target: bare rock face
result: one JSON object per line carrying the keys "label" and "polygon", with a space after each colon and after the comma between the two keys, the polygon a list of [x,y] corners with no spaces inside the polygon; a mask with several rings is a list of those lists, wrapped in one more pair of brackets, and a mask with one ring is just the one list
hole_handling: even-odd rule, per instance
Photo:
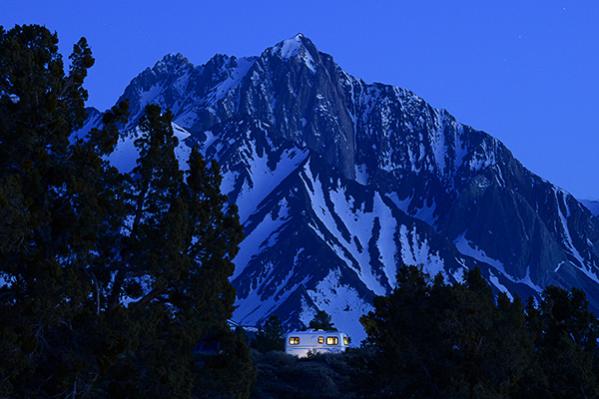
{"label": "bare rock face", "polygon": [[[513,297],[535,296],[547,284],[584,289],[594,310],[599,312],[599,219],[571,195],[527,170],[499,140],[460,123],[444,110],[435,109],[410,91],[380,83],[368,84],[344,72],[329,55],[319,52],[311,41],[300,34],[270,47],[257,57],[238,58],[217,54],[204,65],[194,66],[181,55],[169,55],[134,78],[120,99],[129,100],[132,116],[129,127],[134,127],[146,103],[157,103],[172,110],[176,124],[192,135],[184,143],[199,146],[206,157],[219,160],[224,176],[221,188],[238,207],[246,235],[237,257],[233,282],[237,289],[236,322],[253,325],[275,313],[291,328],[307,322],[318,308],[330,312],[336,325],[354,335],[356,343],[364,336],[357,318],[370,309],[372,296],[386,294],[394,285],[398,264],[416,264],[431,274],[441,273],[448,281],[460,281],[466,268],[479,267],[497,293],[502,291]],[[97,111],[89,115],[99,121]]]}

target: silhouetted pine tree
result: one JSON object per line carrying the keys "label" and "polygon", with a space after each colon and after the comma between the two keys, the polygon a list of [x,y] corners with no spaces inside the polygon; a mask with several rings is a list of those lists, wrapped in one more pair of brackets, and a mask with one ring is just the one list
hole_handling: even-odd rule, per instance
{"label": "silhouetted pine tree", "polygon": [[[119,135],[118,126],[125,121],[126,104],[120,104],[103,115],[104,128],[92,130],[84,139],[70,135],[84,122],[87,93],[81,85],[93,60],[84,38],[74,46],[69,73],[65,74],[55,35],[38,26],[18,26],[8,31],[0,28],[0,219],[0,354],[0,397],[128,397],[133,398],[248,397],[253,374],[248,348],[227,326],[234,302],[234,291],[228,280],[241,234],[235,207],[225,207],[226,198],[219,192],[220,176],[216,163],[206,166],[197,151],[192,152],[187,173],[181,173],[174,152],[178,140],[173,135],[170,114],[153,105],[146,108],[135,144],[140,155],[132,175],[122,175],[102,158],[113,151]],[[213,342],[215,350],[198,358],[193,351],[198,342]]]}
{"label": "silhouetted pine tree", "polygon": [[284,334],[281,323],[278,317],[274,315],[271,315],[260,328],[256,336],[253,346],[255,349],[261,352],[276,351],[282,351],[285,349]]}
{"label": "silhouetted pine tree", "polygon": [[467,272],[463,284],[447,285],[439,274],[433,281],[415,267],[401,266],[398,273],[398,287],[387,297],[376,297],[374,305],[376,309],[361,319],[368,335],[366,347],[373,355],[367,366],[371,371],[372,380],[368,382],[373,388],[370,394],[378,397],[461,398],[506,398],[511,397],[530,362],[532,349],[531,342],[526,332],[522,307],[518,301],[511,302],[503,295],[495,302],[492,292],[477,270]]}
{"label": "silhouetted pine tree", "polygon": [[577,289],[566,290],[556,287],[548,287],[543,292],[539,305],[535,307],[531,299],[527,308],[527,323],[534,340],[536,366],[529,374],[527,384],[523,387],[521,397],[572,398],[586,398],[599,397],[599,355],[597,343],[599,336],[599,321],[588,309],[588,302],[583,292]]}
{"label": "silhouetted pine tree", "polygon": [[318,329],[332,331],[336,331],[336,329],[329,314],[323,310],[318,310],[309,324],[308,328],[313,329]]}
{"label": "silhouetted pine tree", "polygon": [[[121,180],[118,175],[104,176],[106,165],[90,143],[69,142],[70,133],[81,125],[85,116],[84,103],[88,95],[81,86],[87,70],[94,62],[84,38],[74,46],[69,73],[65,74],[62,59],[57,50],[58,37],[40,26],[17,26],[9,31],[0,28],[0,209],[0,274],[5,283],[0,290],[0,343],[0,396],[33,397],[86,393],[87,385],[80,381],[89,379],[88,357],[95,349],[91,345],[97,308],[94,304],[98,292],[93,273],[94,264],[101,261],[96,250],[106,232],[104,225],[119,225],[118,211],[113,213],[110,191],[104,183],[112,178],[117,192]],[[113,125],[120,117],[118,111],[105,115],[106,135],[115,130]],[[109,151],[109,143],[101,147]],[[89,335],[83,332],[91,326]]]}

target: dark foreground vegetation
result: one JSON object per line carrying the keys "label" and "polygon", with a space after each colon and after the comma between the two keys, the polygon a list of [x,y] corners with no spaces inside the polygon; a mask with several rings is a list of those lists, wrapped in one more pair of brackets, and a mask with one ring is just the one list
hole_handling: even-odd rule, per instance
{"label": "dark foreground vegetation", "polygon": [[134,143],[140,155],[132,174],[121,174],[104,159],[114,149],[127,113],[127,104],[120,104],[103,115],[104,129],[94,129],[84,138],[71,137],[71,133],[81,127],[86,115],[84,105],[87,95],[82,82],[94,61],[84,38],[74,45],[67,73],[57,47],[57,37],[40,26],[18,26],[8,31],[0,30],[0,276],[3,282],[0,292],[0,397],[33,398],[60,397],[79,398],[130,398],[247,397],[254,376],[248,349],[230,330],[226,321],[232,313],[235,294],[228,280],[242,232],[235,207],[224,208],[226,198],[219,192],[220,174],[216,163],[206,164],[196,150],[190,152],[188,172],[181,172],[174,151],[178,141],[172,132],[171,115],[153,104],[147,107],[140,123],[142,133]]}
{"label": "dark foreground vegetation", "polygon": [[[181,172],[174,152],[177,142],[172,130],[170,113],[150,104],[140,122],[141,136],[134,142],[140,154],[132,174],[122,174],[105,160],[115,147],[128,110],[123,103],[103,114],[104,129],[94,129],[86,137],[72,137],[85,119],[83,79],[94,61],[84,39],[75,44],[67,72],[57,48],[57,36],[38,26],[18,26],[7,31],[0,27],[0,398],[524,398],[599,398],[598,323],[581,291],[548,287],[539,299],[525,305],[502,294],[495,296],[476,269],[465,274],[463,283],[447,285],[439,275],[432,280],[415,267],[399,267],[398,286],[389,296],[376,298],[373,311],[361,319],[369,338],[361,347],[340,355],[318,355],[302,360],[285,355],[281,322],[271,317],[252,340],[241,330],[234,332],[228,327],[235,296],[229,280],[242,231],[234,208],[219,191],[220,173],[216,163],[207,164],[195,149],[191,152],[188,171]],[[334,328],[329,317],[321,311],[310,325],[315,328]]]}
{"label": "dark foreground vegetation", "polygon": [[[578,290],[567,291],[553,287],[547,288],[537,306],[532,300],[524,307],[518,300],[510,301],[503,293],[496,297],[476,269],[468,273],[463,284],[446,285],[440,275],[432,281],[416,267],[401,267],[398,277],[399,287],[388,296],[375,298],[375,310],[361,319],[369,337],[363,345],[342,355],[318,355],[305,359],[298,359],[279,352],[254,353],[257,380],[253,393],[254,398],[542,398],[599,398],[599,353],[597,349],[599,326],[595,317],[588,310],[584,294]],[[277,340],[270,340],[272,349]]]}

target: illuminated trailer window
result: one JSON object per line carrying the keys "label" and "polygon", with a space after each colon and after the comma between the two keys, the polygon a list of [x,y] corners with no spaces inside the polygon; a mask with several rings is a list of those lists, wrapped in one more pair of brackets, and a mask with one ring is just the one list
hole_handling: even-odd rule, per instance
{"label": "illuminated trailer window", "polygon": [[300,357],[305,357],[310,354],[321,353],[340,353],[345,351],[351,342],[347,334],[340,331],[307,330],[301,331],[291,331],[286,335],[285,346],[286,353]]}

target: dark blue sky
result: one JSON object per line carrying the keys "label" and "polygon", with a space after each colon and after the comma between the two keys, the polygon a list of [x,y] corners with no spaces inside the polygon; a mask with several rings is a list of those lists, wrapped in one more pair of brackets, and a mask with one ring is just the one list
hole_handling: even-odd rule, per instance
{"label": "dark blue sky", "polygon": [[17,23],[40,23],[59,33],[63,52],[67,52],[79,36],[87,36],[97,61],[86,84],[90,92],[89,104],[104,109],[112,104],[135,75],[167,53],[181,52],[198,65],[216,53],[253,56],[272,44],[300,32],[312,39],[320,50],[332,54],[347,71],[368,81],[379,81],[409,88],[436,106],[446,108],[463,122],[488,132],[502,140],[528,168],[582,198],[599,198],[599,21],[599,0],[514,0],[492,1],[468,0],[314,0],[292,1],[279,0],[113,1],[50,1],[0,0],[0,24],[9,27]]}

